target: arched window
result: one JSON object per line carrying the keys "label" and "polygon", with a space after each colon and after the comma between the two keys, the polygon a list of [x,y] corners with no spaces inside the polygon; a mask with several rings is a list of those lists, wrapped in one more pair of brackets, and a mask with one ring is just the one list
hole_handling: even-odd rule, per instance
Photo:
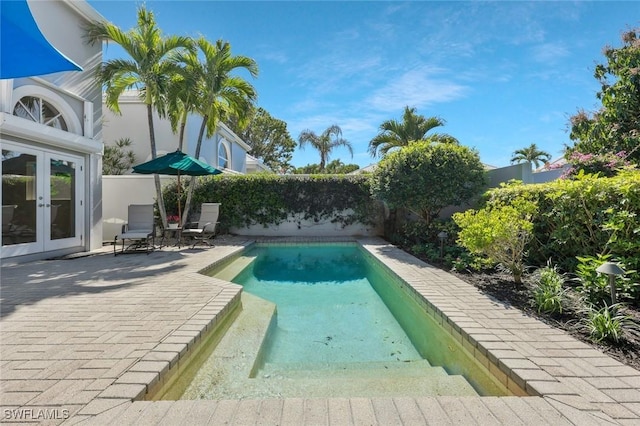
{"label": "arched window", "polygon": [[40,97],[32,96],[23,96],[16,104],[13,111],[13,115],[55,128],[68,131],[67,123],[60,112],[47,101]]}
{"label": "arched window", "polygon": [[229,158],[229,154],[225,143],[221,141],[219,142],[218,155],[218,167],[221,168],[228,168]]}

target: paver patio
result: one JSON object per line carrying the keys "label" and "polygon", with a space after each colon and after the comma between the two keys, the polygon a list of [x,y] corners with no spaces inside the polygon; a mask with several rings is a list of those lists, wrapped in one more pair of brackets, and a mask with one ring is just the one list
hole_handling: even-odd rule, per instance
{"label": "paver patio", "polygon": [[447,273],[427,265],[376,237],[357,241],[413,287],[415,296],[460,343],[518,396],[525,391],[530,396],[490,397],[305,398],[207,401],[140,401],[149,389],[162,382],[171,368],[179,368],[186,355],[239,299],[241,287],[197,273],[202,268],[244,248],[252,240],[232,237],[220,240],[214,249],[167,248],[151,253],[113,257],[110,246],[84,257],[3,266],[1,271],[0,364],[0,423],[7,424],[33,419],[46,423],[127,424],[406,424],[640,424],[640,372],[617,361],[566,334],[478,292],[476,288]]}

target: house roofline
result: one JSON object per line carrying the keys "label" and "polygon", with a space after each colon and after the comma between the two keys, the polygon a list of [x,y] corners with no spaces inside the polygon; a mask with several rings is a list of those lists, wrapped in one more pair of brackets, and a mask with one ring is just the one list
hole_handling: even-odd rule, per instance
{"label": "house roofline", "polygon": [[218,123],[218,128],[223,131],[224,134],[228,135],[230,139],[231,139],[247,151],[247,152],[251,150],[251,146],[249,145],[245,142],[234,132],[224,123],[220,120]]}
{"label": "house roofline", "polygon": [[104,17],[92,7],[89,3],[84,0],[64,0],[63,4],[72,9],[87,21],[91,21],[108,22],[108,20]]}

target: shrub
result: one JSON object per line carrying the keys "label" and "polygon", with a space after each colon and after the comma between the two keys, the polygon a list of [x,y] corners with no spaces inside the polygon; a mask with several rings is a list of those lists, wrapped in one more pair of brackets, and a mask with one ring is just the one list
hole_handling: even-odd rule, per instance
{"label": "shrub", "polygon": [[[576,273],[579,284],[578,289],[586,301],[590,304],[598,306],[603,306],[606,302],[611,300],[609,277],[596,271],[597,268],[611,259],[611,255],[598,255],[596,256],[581,256],[577,257],[579,262],[576,268]],[[618,298],[634,298],[637,285],[632,282],[629,278],[622,276],[618,276],[614,281]]]}
{"label": "shrub", "polygon": [[391,209],[402,207],[408,209],[424,219],[425,223],[430,223],[444,207],[451,205],[462,205],[480,194],[485,182],[485,174],[483,166],[476,151],[466,147],[458,145],[420,141],[412,143],[397,151],[387,154],[380,162],[372,176],[371,191],[374,197],[387,203]]}
{"label": "shrub", "polygon": [[489,269],[494,266],[484,257],[470,253],[465,249],[459,246],[459,253],[455,256],[451,256],[447,261],[453,271],[464,273],[481,271]]}
{"label": "shrub", "polygon": [[577,151],[573,151],[568,155],[567,160],[569,167],[563,174],[563,178],[573,177],[586,174],[597,174],[602,177],[609,177],[614,176],[620,171],[633,165],[626,159],[626,153],[623,151],[616,153],[604,153],[596,154],[588,153],[584,154]]}
{"label": "shrub", "polygon": [[559,273],[556,267],[547,266],[538,270],[536,276],[532,290],[533,302],[539,313],[543,312],[551,314],[558,313],[562,313],[564,300],[566,291],[564,288],[565,279],[563,275]]}
{"label": "shrub", "polygon": [[511,205],[496,205],[475,211],[471,210],[453,215],[453,219],[461,229],[458,235],[458,242],[471,252],[485,255],[491,261],[496,263],[511,273],[515,282],[520,284],[525,269],[524,260],[526,245],[531,236],[533,225],[531,218],[535,210],[535,205],[527,200],[522,199],[514,201]]}
{"label": "shrub", "polygon": [[[625,264],[631,270],[640,270],[640,182],[640,172],[626,170],[611,178],[600,178],[590,175],[582,176],[573,180],[558,180],[544,184],[526,185],[507,185],[487,192],[485,202],[487,206],[509,204],[520,199],[526,199],[536,204],[538,212],[533,219],[533,236],[528,245],[529,264],[543,265],[550,258],[564,270],[573,270],[577,263],[576,256],[592,256],[597,253],[608,253]],[[637,274],[630,274],[630,278],[637,282],[639,278]]]}

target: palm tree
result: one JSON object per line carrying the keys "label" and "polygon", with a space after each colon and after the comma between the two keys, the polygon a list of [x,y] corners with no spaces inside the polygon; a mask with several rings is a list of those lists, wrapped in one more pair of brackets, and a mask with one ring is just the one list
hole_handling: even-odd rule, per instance
{"label": "palm tree", "polygon": [[301,132],[298,138],[299,145],[302,149],[308,143],[320,153],[320,171],[324,172],[327,161],[332,150],[338,147],[343,146],[348,149],[353,158],[353,149],[351,143],[342,137],[342,129],[337,125],[333,125],[328,128],[320,135],[308,129]]}
{"label": "palm tree", "polygon": [[515,151],[511,160],[512,163],[519,163],[523,161],[529,162],[535,164],[536,169],[540,166],[540,162],[546,163],[551,159],[551,155],[547,152],[539,149],[535,143],[533,143],[529,146]]}
{"label": "palm tree", "polygon": [[369,151],[372,157],[380,155],[384,155],[390,150],[405,146],[414,141],[423,140],[430,140],[434,142],[449,143],[460,143],[453,137],[446,134],[434,134],[428,137],[425,134],[436,127],[443,126],[446,122],[438,117],[433,117],[425,118],[424,116],[416,114],[416,108],[409,108],[407,105],[404,110],[402,123],[396,120],[387,120],[380,125],[380,133],[373,138],[369,144]]}
{"label": "palm tree", "polygon": [[[249,57],[231,55],[231,48],[230,43],[220,40],[214,44],[203,38],[196,40],[196,45],[202,56],[202,62],[196,52],[188,52],[184,54],[178,55],[178,59],[185,64],[186,74],[193,78],[197,93],[194,104],[194,110],[202,117],[202,121],[195,150],[195,157],[199,158],[203,138],[206,132],[207,139],[214,134],[219,121],[224,118],[235,116],[242,117],[244,111],[248,111],[250,105],[257,99],[257,94],[253,86],[243,78],[230,74],[237,69],[246,69],[252,77],[257,77],[258,73],[257,63]],[[183,220],[187,218],[195,186],[196,179],[192,179],[189,187]]]}
{"label": "palm tree", "polygon": [[197,82],[185,67],[170,80],[165,101],[166,103],[163,109],[170,122],[173,133],[179,133],[178,146],[179,150],[183,151],[185,129],[187,121],[188,115],[196,110],[196,100]]}
{"label": "palm tree", "polygon": [[[153,160],[157,157],[157,153],[153,121],[153,110],[155,106],[163,116],[164,100],[166,94],[168,83],[180,70],[180,66],[171,58],[178,50],[192,48],[192,40],[186,37],[174,36],[163,36],[155,20],[153,13],[142,6],[138,10],[137,27],[125,32],[118,27],[108,22],[93,22],[86,26],[86,38],[91,43],[105,41],[111,41],[121,46],[131,59],[116,59],[105,61],[97,71],[97,79],[104,88],[106,96],[106,105],[115,113],[121,114],[118,102],[119,97],[125,90],[139,89],[147,108],[147,119],[149,128],[151,155]],[[155,174],[155,183],[158,205],[163,226],[167,226],[166,213],[159,176]]]}

